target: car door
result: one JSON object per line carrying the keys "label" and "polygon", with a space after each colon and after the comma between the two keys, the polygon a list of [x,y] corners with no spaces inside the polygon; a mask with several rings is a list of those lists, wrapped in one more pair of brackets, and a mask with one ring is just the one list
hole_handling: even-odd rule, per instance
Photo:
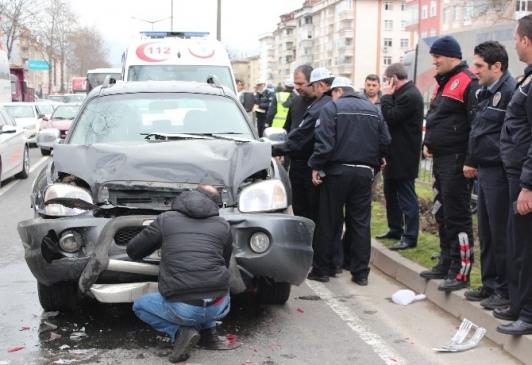
{"label": "car door", "polygon": [[0,110],[0,129],[4,130],[7,126],[17,128],[17,133],[0,133],[0,151],[2,180],[13,175],[18,161],[22,161],[22,156],[16,156],[24,151],[17,151],[17,140],[24,138],[20,127],[15,127],[15,123],[4,110]]}

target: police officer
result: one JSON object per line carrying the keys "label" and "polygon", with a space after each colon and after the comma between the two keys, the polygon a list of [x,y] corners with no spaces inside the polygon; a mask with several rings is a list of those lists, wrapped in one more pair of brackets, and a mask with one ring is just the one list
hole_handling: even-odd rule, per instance
{"label": "police officer", "polygon": [[519,19],[514,35],[516,52],[520,60],[528,65],[525,69],[524,78],[518,85],[508,106],[503,127],[501,133],[501,155],[508,179],[510,205],[515,204],[516,213],[511,208],[509,216],[509,243],[507,247],[508,265],[507,277],[511,304],[508,310],[495,309],[493,315],[500,314],[499,318],[515,321],[509,324],[497,326],[497,331],[505,334],[518,335],[532,334],[532,257],[532,201],[532,137],[531,133],[532,113],[532,13]]}
{"label": "police officer", "polygon": [[506,262],[507,228],[509,209],[508,183],[500,155],[500,135],[507,106],[511,99],[517,83],[508,71],[508,55],[503,45],[495,41],[487,41],[476,46],[474,50],[473,68],[481,86],[478,95],[479,102],[477,112],[470,135],[469,146],[471,157],[469,167],[466,163],[463,169],[465,177],[471,179],[478,178],[478,232],[481,252],[480,257],[482,286],[476,289],[465,292],[466,299],[473,301],[480,301],[481,306],[491,309],[508,307],[510,303],[509,299],[506,276]]}
{"label": "police officer", "polygon": [[[290,176],[290,180],[296,184],[292,183],[293,197],[293,206],[294,214],[305,217],[317,222],[319,202],[319,191],[317,187],[312,184],[311,170],[308,164],[308,160],[312,154],[315,142],[314,135],[314,130],[316,122],[323,107],[332,100],[329,89],[335,76],[328,70],[324,68],[315,68],[310,74],[310,81],[304,86],[312,88],[316,99],[308,108],[305,112],[302,120],[297,128],[291,130],[288,136],[288,142],[283,146],[273,148],[273,156],[282,156],[291,155]],[[305,102],[305,100],[294,101],[294,107]]]}
{"label": "police officer", "polygon": [[468,165],[467,155],[470,127],[474,118],[477,105],[476,91],[478,90],[478,81],[462,57],[461,47],[453,36],[443,36],[435,41],[430,50],[435,68],[437,85],[426,118],[426,133],[424,143],[424,153],[426,157],[433,157],[434,190],[435,192],[433,210],[438,226],[441,252],[439,263],[430,270],[421,271],[420,275],[427,279],[445,279],[437,288],[442,291],[453,291],[470,286],[469,276],[473,259],[473,240],[472,219],[470,210],[471,188],[470,182],[464,175],[462,171],[464,164]]}
{"label": "police officer", "polygon": [[275,127],[284,127],[287,117],[291,102],[296,95],[298,94],[294,92],[294,83],[293,79],[285,79],[284,86],[284,90],[276,93],[275,95],[277,104],[276,108],[269,108],[266,118],[266,124]]}
{"label": "police officer", "polygon": [[337,77],[331,87],[334,101],[324,106],[319,118],[316,122],[315,136],[316,140],[314,151],[308,163],[312,170],[312,177],[314,184],[321,185],[319,218],[315,236],[313,266],[307,278],[313,280],[325,282],[336,273],[333,258],[336,248],[334,243],[338,227],[343,221],[344,204],[346,213],[345,220],[346,234],[351,252],[350,272],[352,276],[351,280],[359,285],[368,285],[368,280],[371,245],[370,228],[372,186],[374,169],[378,167],[391,139],[386,126],[377,108],[370,102],[355,92],[352,82],[344,77]]}
{"label": "police officer", "polygon": [[[253,109],[256,115],[256,120],[259,137],[262,137],[264,129],[266,128],[266,114],[270,108],[276,108],[275,94],[266,87],[266,83],[264,79],[257,79],[257,91],[255,94],[255,104]],[[274,111],[271,112],[275,115]]]}

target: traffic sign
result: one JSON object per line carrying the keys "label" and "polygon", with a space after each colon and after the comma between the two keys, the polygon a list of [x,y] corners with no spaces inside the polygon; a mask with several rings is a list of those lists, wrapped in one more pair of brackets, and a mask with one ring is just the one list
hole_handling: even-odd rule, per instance
{"label": "traffic sign", "polygon": [[28,63],[28,69],[31,70],[48,70],[50,69],[49,64],[47,61],[41,60],[29,60]]}

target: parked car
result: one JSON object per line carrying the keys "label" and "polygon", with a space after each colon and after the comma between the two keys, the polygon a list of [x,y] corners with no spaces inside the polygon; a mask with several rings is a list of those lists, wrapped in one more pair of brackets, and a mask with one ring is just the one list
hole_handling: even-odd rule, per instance
{"label": "parked car", "polygon": [[47,156],[50,155],[53,148],[53,145],[65,139],[73,120],[80,108],[80,104],[75,103],[71,104],[64,104],[57,106],[50,118],[42,118],[47,121],[37,135],[37,145],[40,149],[43,156]]}
{"label": "parked car", "polygon": [[52,94],[47,96],[47,99],[54,102],[58,102],[62,103],[64,99],[64,95],[62,94]]}
{"label": "parked car", "polygon": [[15,176],[16,178],[25,179],[29,176],[30,163],[29,156],[29,149],[27,141],[24,135],[24,131],[22,127],[18,126],[12,116],[8,113],[4,107],[0,106],[0,183],[9,178]]}
{"label": "parked car", "polygon": [[220,193],[220,214],[231,224],[233,237],[232,293],[252,289],[260,303],[281,304],[289,298],[291,285],[299,285],[306,279],[312,260],[312,238],[314,225],[311,219],[290,215],[291,195],[290,184],[285,170],[271,155],[272,144],[286,142],[286,132],[279,128],[264,132],[271,137],[260,139],[236,96],[213,76],[210,84],[180,81],[142,81],[99,86],[91,92],[81,107],[63,143],[54,145],[54,158],[38,173],[31,194],[31,202],[36,218],[20,222],[17,228],[24,248],[26,261],[37,282],[40,304],[46,311],[73,310],[80,293],[106,303],[131,302],[141,295],[157,291],[160,251],[140,261],[130,260],[126,253],[127,243],[161,213],[170,209],[172,202],[181,192],[195,188],[201,183],[212,184]]}
{"label": "parked car", "polygon": [[85,100],[86,96],[86,94],[81,94],[77,93],[79,94],[65,94],[63,98],[63,102],[66,103],[81,103]]}
{"label": "parked car", "polygon": [[41,108],[45,109],[37,103],[31,102],[14,102],[2,104],[10,115],[15,119],[16,123],[24,129],[24,134],[27,140],[30,145],[36,145],[36,136],[41,126],[42,120],[46,115],[41,112]]}

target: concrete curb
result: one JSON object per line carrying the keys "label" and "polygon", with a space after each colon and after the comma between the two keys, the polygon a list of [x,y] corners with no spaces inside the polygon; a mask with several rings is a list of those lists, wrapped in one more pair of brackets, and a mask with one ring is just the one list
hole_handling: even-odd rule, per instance
{"label": "concrete curb", "polygon": [[467,301],[464,296],[465,289],[449,293],[438,291],[437,286],[443,280],[427,280],[419,276],[420,272],[426,269],[420,265],[405,258],[398,253],[390,250],[380,242],[372,239],[372,251],[370,261],[376,268],[397,280],[418,294],[422,293],[432,302],[447,312],[461,320],[466,318],[479,326],[483,327],[487,330],[485,336],[498,345],[502,346],[505,351],[524,363],[529,363],[532,358],[532,335],[520,336],[511,336],[502,334],[496,331],[496,325],[509,323],[493,317],[492,312],[482,308],[478,302]]}

